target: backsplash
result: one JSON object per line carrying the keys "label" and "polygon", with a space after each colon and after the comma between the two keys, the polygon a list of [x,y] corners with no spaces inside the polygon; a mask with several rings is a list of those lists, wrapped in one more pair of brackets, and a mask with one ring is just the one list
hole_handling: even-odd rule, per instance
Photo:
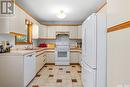
{"label": "backsplash", "polygon": [[0,34],[0,41],[9,41],[10,44],[14,46],[15,46],[15,37],[9,34]]}
{"label": "backsplash", "polygon": [[54,40],[38,40],[38,44],[37,42],[38,46],[40,43],[46,43],[47,44],[52,43],[56,43],[56,41]]}
{"label": "backsplash", "polygon": [[[22,48],[26,46],[32,46],[32,44],[22,45],[15,45],[15,37],[9,34],[0,34],[0,41],[5,41],[3,40],[9,41],[10,44],[14,46],[12,47],[18,48]],[[54,43],[55,45],[56,41],[57,40],[33,40],[33,46],[37,46],[41,43],[47,43],[45,44]],[[80,40],[68,40],[70,41],[69,44],[70,42],[70,47],[71,47],[77,44],[77,41],[79,43],[82,41]]]}
{"label": "backsplash", "polygon": [[[37,44],[44,43],[49,44],[50,43],[54,43],[55,45],[56,41],[57,40],[37,40]],[[82,40],[69,40],[70,42],[69,41],[70,46],[76,45],[78,41],[78,43],[82,42]]]}
{"label": "backsplash", "polygon": [[[13,45],[14,48],[24,48],[26,46],[31,46],[32,44],[29,44],[25,45],[27,44],[23,45],[15,45],[15,36],[8,34],[0,34],[0,41],[9,41],[10,44]],[[33,40],[33,47],[34,46],[38,46],[38,41],[37,40]]]}

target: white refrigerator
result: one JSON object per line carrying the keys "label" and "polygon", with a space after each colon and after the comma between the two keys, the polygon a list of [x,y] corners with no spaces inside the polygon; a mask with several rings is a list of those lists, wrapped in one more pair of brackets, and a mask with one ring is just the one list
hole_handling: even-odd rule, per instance
{"label": "white refrigerator", "polygon": [[106,75],[106,29],[107,31],[106,24],[106,16],[103,14],[98,14],[94,13],[86,19],[82,26],[83,30],[82,43],[83,44],[82,47],[82,78],[83,86],[86,87],[106,87],[106,78],[107,80]]}

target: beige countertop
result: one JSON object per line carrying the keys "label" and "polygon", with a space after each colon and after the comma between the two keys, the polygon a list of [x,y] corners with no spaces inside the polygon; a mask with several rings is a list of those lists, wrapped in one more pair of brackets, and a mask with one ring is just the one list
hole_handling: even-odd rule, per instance
{"label": "beige countertop", "polygon": [[[13,49],[9,52],[5,53],[0,53],[0,56],[22,56],[32,53],[36,53],[41,51],[50,52],[55,52],[55,48],[36,48],[33,50],[25,50],[21,49],[15,50],[17,49]],[[72,48],[71,47],[70,52],[81,52],[81,49],[79,48]]]}
{"label": "beige countertop", "polygon": [[36,51],[32,50],[11,50],[10,52],[4,53],[0,53],[0,56],[23,56],[27,54],[34,53]]}
{"label": "beige countertop", "polygon": [[45,48],[37,48],[33,50],[29,50],[19,49],[11,49],[11,51],[6,53],[0,53],[0,56],[23,56],[28,54],[33,53],[47,49]]}
{"label": "beige countertop", "polygon": [[[78,52],[82,53],[82,49],[80,48],[70,48],[70,52]],[[45,50],[47,52],[55,52],[55,48],[40,48],[41,50]],[[39,49],[39,51],[40,51],[40,50]],[[37,52],[38,52],[38,51],[37,50]]]}

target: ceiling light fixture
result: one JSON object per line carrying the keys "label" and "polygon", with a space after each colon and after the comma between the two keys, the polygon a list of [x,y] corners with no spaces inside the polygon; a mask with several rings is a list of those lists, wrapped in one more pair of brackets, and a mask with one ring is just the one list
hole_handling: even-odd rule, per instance
{"label": "ceiling light fixture", "polygon": [[67,16],[66,15],[63,10],[60,10],[60,11],[57,15],[58,18],[63,19]]}

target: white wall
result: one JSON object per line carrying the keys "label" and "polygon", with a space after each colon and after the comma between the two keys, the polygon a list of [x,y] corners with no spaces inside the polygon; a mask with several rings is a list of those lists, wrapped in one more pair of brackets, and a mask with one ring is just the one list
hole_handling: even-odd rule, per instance
{"label": "white wall", "polygon": [[[118,87],[118,85],[127,84],[129,84],[130,85],[130,54],[130,38],[129,40],[130,34],[130,28],[122,30],[121,30],[108,33],[107,48],[107,87]],[[130,4],[130,0],[108,0],[107,15],[108,19],[107,24],[108,28],[115,25],[125,22],[130,20],[130,10],[129,12]],[[126,87],[124,86],[119,86],[122,87]]]}
{"label": "white wall", "polygon": [[129,29],[121,30],[122,31],[117,31],[109,33],[108,34],[108,41],[107,45],[108,45],[107,49],[108,49],[107,55],[108,61],[107,60],[108,67],[107,72],[108,70],[108,84],[107,82],[108,86],[106,87],[117,87],[117,85],[122,84],[129,84],[130,86],[130,37],[129,39],[130,35],[130,27]]}
{"label": "white wall", "polygon": [[103,8],[98,11],[97,14],[101,14],[99,13],[106,15],[107,17],[107,3]]}
{"label": "white wall", "polygon": [[108,3],[107,4],[108,7],[107,8],[108,12],[107,10],[108,23],[108,27],[122,23],[127,21],[130,20],[130,10],[129,12],[130,4],[130,0],[107,0]]}
{"label": "white wall", "polygon": [[[26,46],[30,46],[32,44],[24,45],[15,45],[15,37],[13,35],[7,34],[0,34],[0,42],[3,41],[9,41],[10,44],[13,45],[14,48],[18,48],[22,49]],[[37,45],[37,40],[33,40],[33,46],[37,46],[38,44]]]}

